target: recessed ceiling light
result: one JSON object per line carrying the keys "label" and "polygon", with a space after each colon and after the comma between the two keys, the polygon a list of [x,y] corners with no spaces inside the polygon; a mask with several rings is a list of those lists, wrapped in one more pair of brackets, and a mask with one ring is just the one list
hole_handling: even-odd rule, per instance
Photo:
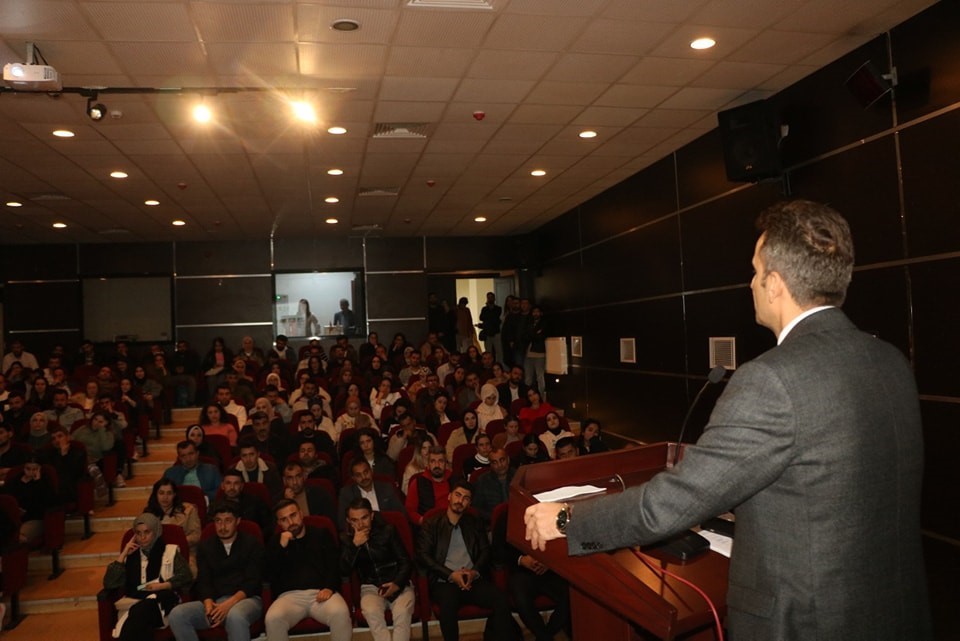
{"label": "recessed ceiling light", "polygon": [[331,196],[325,198],[325,202],[330,204],[334,204],[339,202],[339,198],[337,197]]}
{"label": "recessed ceiling light", "polygon": [[352,19],[342,18],[333,21],[331,24],[331,28],[335,30],[347,32],[359,30],[360,26],[360,22]]}
{"label": "recessed ceiling light", "polygon": [[185,226],[186,222],[182,220],[178,219],[172,221],[172,225],[175,226]]}
{"label": "recessed ceiling light", "polygon": [[332,168],[327,171],[327,175],[338,176],[343,175],[344,171],[342,169],[336,168]]}
{"label": "recessed ceiling light", "polygon": [[6,206],[15,208],[17,207],[21,207],[24,205],[20,202],[16,201],[8,201],[10,202],[6,202]]}
{"label": "recessed ceiling light", "polygon": [[128,177],[127,173],[123,171],[114,171],[110,173],[110,176],[117,179],[123,179]]}
{"label": "recessed ceiling light", "polygon": [[324,220],[328,224],[336,224],[340,221],[336,218],[331,217]]}
{"label": "recessed ceiling light", "polygon": [[578,135],[582,138],[587,139],[594,138],[598,135],[596,131],[588,130],[584,130],[586,131],[581,131]]}
{"label": "recessed ceiling light", "polygon": [[74,132],[67,130],[63,129],[59,129],[52,132],[54,136],[62,138],[71,138],[75,136]]}
{"label": "recessed ceiling light", "polygon": [[711,38],[707,37],[702,37],[704,38],[699,38],[691,42],[690,47],[697,50],[703,50],[711,48],[716,45],[716,41]]}
{"label": "recessed ceiling light", "polygon": [[193,108],[193,118],[200,123],[209,123],[212,119],[212,112],[205,104],[199,104]]}
{"label": "recessed ceiling light", "polygon": [[537,169],[530,172],[532,176],[537,177],[541,177],[546,175],[546,171],[541,169]]}
{"label": "recessed ceiling light", "polygon": [[327,132],[333,135],[342,135],[347,133],[346,128],[339,126],[335,126],[327,129]]}
{"label": "recessed ceiling light", "polygon": [[157,206],[161,203],[158,200],[150,199],[144,201],[144,204],[148,206]]}
{"label": "recessed ceiling light", "polygon": [[62,229],[67,227],[68,226],[64,223],[60,222],[54,222],[52,226],[57,229]]}
{"label": "recessed ceiling light", "polygon": [[316,114],[311,104],[303,101],[294,101],[290,103],[295,118],[303,122],[312,123],[316,123]]}
{"label": "recessed ceiling light", "polygon": [[478,223],[482,223],[487,221],[487,218],[483,216],[479,216],[474,218],[474,221]]}

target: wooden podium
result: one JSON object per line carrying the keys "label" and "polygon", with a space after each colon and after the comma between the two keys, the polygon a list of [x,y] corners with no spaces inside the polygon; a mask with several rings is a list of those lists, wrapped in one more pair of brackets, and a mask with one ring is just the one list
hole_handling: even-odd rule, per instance
{"label": "wooden podium", "polygon": [[563,486],[591,484],[607,488],[609,494],[644,482],[669,465],[677,445],[673,443],[658,444],[559,461],[521,466],[511,484],[507,528],[507,541],[522,551],[535,557],[570,583],[571,612],[574,638],[578,640],[633,641],[648,639],[714,639],[713,617],[706,602],[694,589],[657,571],[664,568],[695,584],[709,596],[721,617],[725,617],[728,558],[711,551],[685,562],[665,557],[655,552],[644,553],[640,560],[630,548],[578,557],[568,555],[566,539],[550,541],[545,551],[532,550],[525,538],[523,517],[526,507],[536,502],[533,494]]}

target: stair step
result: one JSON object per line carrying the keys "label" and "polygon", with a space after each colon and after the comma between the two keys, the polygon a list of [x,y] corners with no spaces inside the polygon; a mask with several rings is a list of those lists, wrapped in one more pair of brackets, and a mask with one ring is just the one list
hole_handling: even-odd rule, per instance
{"label": "stair step", "polygon": [[[97,567],[103,569],[111,561],[115,559],[119,553],[120,537],[118,533],[103,533],[82,541],[79,534],[69,536],[60,554],[61,567],[67,569]],[[28,566],[31,575],[48,576],[51,570],[51,559],[49,553],[34,552],[30,555]]]}
{"label": "stair step", "polygon": [[31,577],[26,586],[20,593],[21,607],[25,614],[34,614],[61,611],[69,609],[96,609],[96,595],[102,587],[102,581],[105,570],[105,565],[99,568],[75,568],[67,569],[55,580],[49,581],[41,577]]}

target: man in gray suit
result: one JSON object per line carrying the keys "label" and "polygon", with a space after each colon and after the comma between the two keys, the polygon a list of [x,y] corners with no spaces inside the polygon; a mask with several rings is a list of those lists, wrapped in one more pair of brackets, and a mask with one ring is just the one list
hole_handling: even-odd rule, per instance
{"label": "man in gray suit", "polygon": [[910,367],[899,350],[857,329],[836,306],[842,305],[852,273],[853,247],[847,222],[831,208],[804,200],[777,205],[761,214],[751,284],[757,321],[778,336],[778,346],[739,368],[730,380],[697,444],[687,447],[681,464],[623,493],[567,505],[543,503],[527,508],[527,539],[542,550],[546,541],[566,535],[569,553],[576,555],[656,541],[736,507],[736,540],[730,566],[728,595],[728,626],[735,641],[832,639],[883,641],[931,639],[920,536],[919,512],[923,454],[918,397]]}
{"label": "man in gray suit", "polygon": [[373,511],[378,512],[391,511],[395,512],[406,513],[405,507],[395,486],[385,481],[375,480],[372,468],[367,460],[361,457],[352,461],[350,467],[351,477],[354,483],[343,487],[339,493],[339,503],[338,524],[340,529],[344,531],[346,524],[346,511],[351,503],[358,498],[366,498],[370,501]]}

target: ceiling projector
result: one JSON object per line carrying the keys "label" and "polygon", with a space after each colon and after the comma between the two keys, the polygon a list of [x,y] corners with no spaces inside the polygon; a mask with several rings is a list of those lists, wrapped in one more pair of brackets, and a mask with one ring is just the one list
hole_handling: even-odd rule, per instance
{"label": "ceiling projector", "polygon": [[17,90],[30,91],[60,91],[62,86],[58,72],[52,66],[26,63],[9,63],[3,66],[3,79],[5,83]]}

